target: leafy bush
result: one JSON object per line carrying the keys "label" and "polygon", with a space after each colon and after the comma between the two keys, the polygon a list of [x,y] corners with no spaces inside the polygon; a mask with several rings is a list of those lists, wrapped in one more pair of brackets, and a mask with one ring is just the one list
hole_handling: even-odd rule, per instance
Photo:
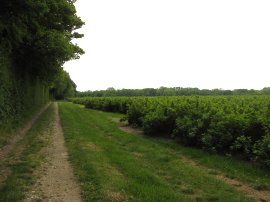
{"label": "leafy bush", "polygon": [[256,160],[264,164],[265,166],[270,168],[270,134],[266,134],[262,139],[257,141],[254,145],[253,149],[253,153],[255,156]]}
{"label": "leafy bush", "polygon": [[172,137],[186,145],[201,148],[208,151],[234,155],[242,155],[243,158],[255,160],[262,163],[266,166],[270,167],[270,140],[269,136],[270,130],[270,96],[220,96],[218,97],[123,97],[82,98],[71,99],[72,102],[83,104],[88,108],[124,113],[129,123],[133,125],[141,126],[146,134],[154,136],[162,134]]}
{"label": "leafy bush", "polygon": [[175,112],[173,109],[167,108],[158,107],[156,110],[157,111],[152,111],[148,113],[144,116],[142,125],[143,125],[144,132],[147,134],[157,134],[157,135],[161,134],[165,134],[170,135],[172,132],[175,126]]}

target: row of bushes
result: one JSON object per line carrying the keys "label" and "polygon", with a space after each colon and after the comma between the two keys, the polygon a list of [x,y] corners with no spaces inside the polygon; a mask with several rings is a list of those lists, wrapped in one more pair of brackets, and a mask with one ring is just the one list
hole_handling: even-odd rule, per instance
{"label": "row of bushes", "polygon": [[83,104],[88,108],[112,112],[119,112],[125,114],[129,123],[143,128],[145,133],[153,136],[160,135],[166,135],[180,141],[184,144],[190,146],[204,149],[213,152],[240,156],[243,158],[263,163],[264,166],[270,167],[270,96],[221,96],[219,97],[132,97],[82,98],[77,98],[71,99],[74,103]]}

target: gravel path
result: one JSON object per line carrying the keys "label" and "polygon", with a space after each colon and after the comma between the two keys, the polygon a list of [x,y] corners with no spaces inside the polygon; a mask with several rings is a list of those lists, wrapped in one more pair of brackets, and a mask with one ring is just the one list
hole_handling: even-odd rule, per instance
{"label": "gravel path", "polygon": [[65,202],[78,202],[82,201],[80,193],[81,193],[80,188],[74,175],[73,170],[68,160],[68,155],[64,140],[63,131],[61,126],[57,103],[54,103],[54,114],[52,127],[53,127],[52,137],[52,141],[44,151],[46,158],[46,162],[38,173],[38,178],[37,182],[27,196],[25,201],[36,201]]}

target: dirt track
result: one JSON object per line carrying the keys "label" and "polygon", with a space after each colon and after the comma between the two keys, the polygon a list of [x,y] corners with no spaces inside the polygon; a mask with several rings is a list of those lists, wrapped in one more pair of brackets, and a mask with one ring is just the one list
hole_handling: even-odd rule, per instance
{"label": "dirt track", "polygon": [[44,153],[46,158],[46,163],[42,167],[38,173],[38,178],[37,183],[33,186],[32,190],[28,193],[25,201],[37,201],[64,202],[78,202],[82,201],[80,193],[80,189],[74,176],[72,168],[68,160],[68,155],[67,150],[64,144],[64,140],[63,131],[61,126],[57,103],[54,103],[54,112],[53,123],[52,125],[53,129],[51,143],[48,147],[44,149]]}

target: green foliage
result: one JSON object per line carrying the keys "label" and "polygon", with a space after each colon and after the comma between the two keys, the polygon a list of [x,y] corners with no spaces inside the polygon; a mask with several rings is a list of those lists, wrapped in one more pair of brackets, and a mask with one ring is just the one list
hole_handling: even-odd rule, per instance
{"label": "green foliage", "polygon": [[[1,0],[0,13],[0,134],[4,128],[12,128],[22,122],[21,118],[29,116],[49,99],[49,88],[57,76],[63,71],[62,66],[66,61],[79,58],[79,54],[83,54],[83,50],[71,42],[71,39],[83,37],[75,31],[84,24],[80,18],[76,15],[76,11],[73,0]],[[70,81],[63,93],[69,95],[73,93],[75,85]]]}
{"label": "green foliage", "polygon": [[97,97],[118,96],[196,96],[194,95],[206,96],[237,95],[269,95],[270,93],[270,88],[265,88],[261,90],[257,90],[249,89],[251,90],[243,89],[228,90],[218,89],[214,89],[210,90],[206,89],[191,88],[173,87],[167,88],[169,87],[161,87],[156,89],[152,88],[138,89],[125,89],[117,90],[111,87],[105,90],[90,91],[80,92],[76,95],[79,97]]}
{"label": "green foliage", "polygon": [[49,97],[48,91],[48,87],[44,86],[42,82],[38,79],[34,80],[27,78],[22,79],[18,79],[10,70],[12,66],[11,60],[5,55],[0,55],[0,117],[0,134],[7,128],[9,128],[13,125],[17,125],[21,119],[27,117],[34,111],[48,101]]}
{"label": "green foliage", "polygon": [[127,118],[129,123],[133,125],[142,126],[142,122],[143,122],[142,118],[143,118],[145,114],[144,112],[144,108],[143,104],[145,103],[135,102],[131,102],[128,106],[127,117],[129,118]]}
{"label": "green foliage", "polygon": [[[75,98],[70,100],[76,103],[83,104],[88,108],[114,112],[118,112],[125,113],[130,124],[141,126],[147,134],[154,136],[162,134],[169,136],[186,145],[201,148],[213,152],[241,156],[245,159],[255,160],[269,167],[270,155],[269,147],[270,143],[269,133],[270,129],[269,108],[270,96],[218,96],[216,97],[118,97],[114,98],[110,97],[98,98]],[[127,107],[127,111],[120,111],[119,108],[123,102]]]}
{"label": "green foliage", "polygon": [[0,30],[1,40],[0,47],[9,53],[14,63],[15,68],[19,74],[23,74],[27,73],[32,78],[37,76],[43,81],[49,81],[53,80],[54,75],[59,71],[64,62],[69,60],[78,58],[84,51],[76,45],[71,43],[71,39],[83,37],[74,31],[79,28],[84,24],[76,14],[76,10],[73,4],[74,1],[64,0],[27,0],[23,1],[17,0],[5,0],[1,2],[0,15]]}
{"label": "green foliage", "polygon": [[250,137],[242,135],[242,136],[237,137],[234,143],[232,144],[231,149],[232,150],[239,151],[244,154],[249,155],[252,151],[252,141]]}
{"label": "green foliage", "polygon": [[1,2],[0,15],[0,48],[12,62],[12,68],[19,77],[20,78],[25,75],[34,80],[38,77],[43,82],[50,82],[54,80],[54,76],[61,70],[63,63],[69,60],[78,58],[84,51],[70,41],[74,38],[79,38],[83,36],[74,31],[79,28],[84,24],[76,14],[76,10],[73,4],[76,1],[64,0],[27,0],[23,1],[19,0],[4,0]]}
{"label": "green foliage", "polygon": [[265,94],[270,95],[270,87],[266,87],[262,89],[262,92]]}
{"label": "green foliage", "polygon": [[2,202],[13,201],[11,202],[23,201],[26,193],[33,185],[36,179],[36,175],[33,174],[36,169],[44,162],[44,153],[40,152],[46,145],[50,143],[51,128],[48,129],[48,126],[52,120],[53,113],[54,111],[51,105],[41,116],[35,123],[32,128],[28,131],[23,140],[16,144],[14,151],[10,155],[5,161],[1,161],[1,170],[10,170],[5,179],[1,181],[0,188],[0,201]]}
{"label": "green foliage", "polygon": [[256,142],[253,149],[253,153],[255,156],[255,158],[261,160],[266,166],[270,167],[270,134],[267,134],[261,139]]}
{"label": "green foliage", "polygon": [[33,81],[29,79],[25,79],[24,81],[12,79],[12,75],[10,75],[9,80],[2,83],[3,84],[0,88],[1,93],[0,96],[0,133],[1,135],[6,132],[10,132],[10,129],[13,129],[20,125],[32,115],[36,111],[41,107],[47,102],[49,101],[49,93],[48,88],[43,83],[38,80]]}
{"label": "green foliage", "polygon": [[50,90],[51,94],[55,97],[54,98],[59,100],[61,99],[64,99],[70,97],[74,97],[76,92],[76,85],[71,79],[67,71],[61,70],[56,77],[54,83],[53,81],[53,86]]}
{"label": "green foliage", "polygon": [[132,201],[163,202],[214,201],[224,202],[255,201],[252,199],[246,198],[243,194],[221,180],[217,180],[216,176],[209,173],[209,167],[226,175],[237,177],[243,181],[268,187],[270,182],[269,171],[263,171],[245,162],[239,161],[216,155],[210,155],[199,150],[184,147],[162,138],[149,138],[124,132],[120,130],[118,124],[112,120],[119,119],[122,115],[115,113],[101,113],[97,111],[86,109],[74,104],[66,102],[59,103],[60,114],[67,146],[70,153],[70,159],[81,186],[83,201]]}
{"label": "green foliage", "polygon": [[175,126],[175,117],[176,113],[174,109],[159,107],[158,105],[155,110],[151,111],[150,111],[144,116],[142,126],[143,124],[143,130],[144,130],[146,134],[153,134],[157,135],[162,134],[171,134]]}

